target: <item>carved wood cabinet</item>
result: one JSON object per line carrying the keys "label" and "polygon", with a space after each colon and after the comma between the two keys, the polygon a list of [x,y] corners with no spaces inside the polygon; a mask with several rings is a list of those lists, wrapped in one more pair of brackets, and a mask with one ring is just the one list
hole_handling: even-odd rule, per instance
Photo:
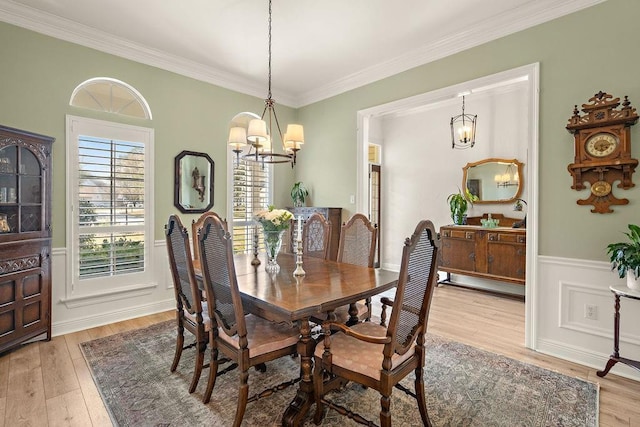
{"label": "carved wood cabinet", "polygon": [[[303,221],[306,221],[312,214],[317,212],[323,215],[331,224],[331,232],[329,246],[329,259],[335,261],[337,258],[338,249],[342,222],[341,223],[342,208],[314,207],[286,207],[295,217],[302,216]],[[293,242],[295,240],[295,236],[290,235],[290,241]],[[292,227],[290,232],[295,233],[295,227]]]}
{"label": "carved wood cabinet", "polygon": [[439,270],[446,272],[484,278],[524,285],[525,281],[526,251],[526,230],[502,227],[494,228],[486,228],[478,226],[468,226],[452,225],[440,227],[441,247],[439,261]]}
{"label": "carved wood cabinet", "polygon": [[51,148],[54,138],[6,127],[0,125],[0,353],[34,338],[51,339],[51,269],[50,265],[51,239]]}

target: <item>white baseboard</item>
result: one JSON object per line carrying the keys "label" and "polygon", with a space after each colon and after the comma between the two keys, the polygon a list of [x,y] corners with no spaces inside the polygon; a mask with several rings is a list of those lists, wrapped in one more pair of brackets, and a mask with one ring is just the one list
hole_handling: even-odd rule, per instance
{"label": "white baseboard", "polygon": [[52,336],[62,335],[121,321],[135,318],[175,309],[175,299],[173,298],[164,301],[160,301],[135,307],[128,307],[122,310],[116,310],[83,317],[61,322],[52,322]]}

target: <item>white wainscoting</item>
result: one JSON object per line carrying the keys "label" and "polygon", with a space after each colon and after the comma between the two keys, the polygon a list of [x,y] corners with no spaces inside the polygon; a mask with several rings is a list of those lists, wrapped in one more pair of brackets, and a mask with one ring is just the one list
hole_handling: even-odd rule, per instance
{"label": "white wainscoting", "polygon": [[[603,369],[613,349],[613,332],[614,296],[609,289],[609,285],[626,283],[624,279],[619,279],[607,262],[540,256],[538,268],[537,305],[539,311],[535,316],[537,323],[536,349],[540,352],[592,367],[597,370]],[[640,301],[621,298],[621,311],[620,356],[640,361],[640,330],[637,326],[640,322]],[[618,363],[610,372],[640,381],[640,373],[625,365]],[[595,318],[587,318],[585,314],[585,306],[595,307]]]}
{"label": "white wainscoting", "polygon": [[157,240],[151,250],[153,278],[152,283],[145,285],[143,290],[137,289],[130,292],[122,292],[84,299],[81,303],[75,304],[64,303],[66,278],[67,254],[66,248],[53,248],[52,253],[52,335],[55,336],[129,319],[173,309],[175,308],[175,300],[165,240]]}

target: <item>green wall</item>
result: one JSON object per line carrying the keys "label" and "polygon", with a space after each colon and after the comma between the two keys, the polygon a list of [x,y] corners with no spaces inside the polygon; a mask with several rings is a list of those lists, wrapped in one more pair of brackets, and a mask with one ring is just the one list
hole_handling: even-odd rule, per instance
{"label": "green wall", "polygon": [[[65,247],[65,203],[66,191],[65,170],[66,164],[65,115],[69,114],[148,127],[155,129],[155,239],[162,239],[164,224],[169,214],[179,212],[173,207],[174,157],[182,150],[207,152],[215,162],[215,188],[213,209],[226,218],[227,162],[227,127],[232,117],[240,111],[252,111],[260,114],[264,106],[263,99],[241,94],[196,80],[60,40],[4,23],[0,23],[0,83],[1,89],[0,124],[56,137],[53,152],[53,247]],[[149,104],[153,114],[152,121],[134,119],[76,108],[68,105],[72,92],[77,85],[92,77],[109,77],[121,80],[131,85],[141,92]],[[289,166],[278,166],[276,170],[276,189],[275,202],[279,205],[287,205],[291,202],[288,193],[295,175]],[[278,105],[277,110],[281,123],[294,122],[296,110]],[[183,222],[188,223],[197,215],[183,215]]]}
{"label": "green wall", "polygon": [[[355,208],[348,204],[348,196],[356,193],[356,112],[360,110],[536,62],[540,63],[539,152],[539,255],[606,261],[605,247],[609,242],[622,240],[627,223],[640,223],[640,172],[633,175],[637,186],[626,191],[614,187],[614,195],[630,199],[629,205],[614,207],[613,214],[593,214],[588,207],[576,205],[576,199],[588,197],[588,190],[580,192],[571,189],[572,180],[566,166],[573,161],[573,139],[565,127],[575,104],[581,105],[600,90],[622,97],[628,95],[634,107],[640,108],[640,61],[637,30],[640,16],[640,1],[609,0],[604,3],[385,79],[300,109],[298,118],[305,126],[305,137],[308,142],[300,158],[297,178],[312,188],[313,204]],[[640,158],[640,125],[632,127],[632,153],[634,158]],[[438,159],[425,159],[424,176],[416,178],[437,183],[437,178],[429,176],[429,164]],[[432,201],[444,204],[445,200]],[[409,151],[406,159],[412,159]]]}
{"label": "green wall", "polygon": [[[573,160],[572,136],[564,129],[575,104],[583,104],[600,89],[620,97],[628,94],[633,106],[640,107],[640,58],[637,54],[637,21],[640,16],[640,1],[609,0],[604,3],[411,70],[297,110],[277,105],[280,123],[299,121],[305,125],[306,142],[294,171],[286,166],[276,166],[276,204],[282,206],[290,204],[288,193],[294,179],[301,180],[310,188],[313,205],[345,207],[345,216],[354,212],[348,196],[356,193],[356,111],[535,62],[540,62],[539,172],[539,254],[582,259],[606,260],[604,249],[608,242],[622,240],[627,223],[639,223],[640,187],[625,191],[615,188],[613,193],[630,200],[630,205],[614,207],[613,214],[591,214],[588,207],[577,206],[576,200],[587,196],[587,190],[579,193],[571,189],[571,178],[566,168]],[[262,99],[241,94],[172,73],[45,36],[0,22],[0,80],[2,88],[0,123],[55,137],[54,152],[54,247],[65,247],[65,114],[75,114],[155,128],[155,187],[156,239],[162,239],[162,228],[167,216],[177,210],[173,206],[173,157],[184,149],[207,152],[216,162],[214,210],[226,214],[226,133],[229,120],[239,111],[262,112]],[[110,114],[90,112],[67,106],[73,89],[84,80],[98,75],[122,80],[138,89],[148,101],[154,115],[152,121],[124,119]],[[633,157],[640,158],[640,129],[640,125],[632,127]],[[437,160],[425,158],[425,183],[433,179],[428,175],[429,163]],[[635,174],[635,181],[640,183],[640,174]]]}

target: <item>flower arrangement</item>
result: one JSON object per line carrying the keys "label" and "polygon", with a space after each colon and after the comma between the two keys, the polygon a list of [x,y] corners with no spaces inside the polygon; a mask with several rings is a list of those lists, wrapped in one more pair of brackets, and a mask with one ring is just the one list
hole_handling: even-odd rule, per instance
{"label": "flower arrangement", "polygon": [[274,231],[280,231],[288,229],[290,224],[291,219],[293,219],[293,214],[285,209],[275,209],[274,205],[269,205],[267,210],[260,211],[255,214],[255,218],[262,226],[265,232]]}

